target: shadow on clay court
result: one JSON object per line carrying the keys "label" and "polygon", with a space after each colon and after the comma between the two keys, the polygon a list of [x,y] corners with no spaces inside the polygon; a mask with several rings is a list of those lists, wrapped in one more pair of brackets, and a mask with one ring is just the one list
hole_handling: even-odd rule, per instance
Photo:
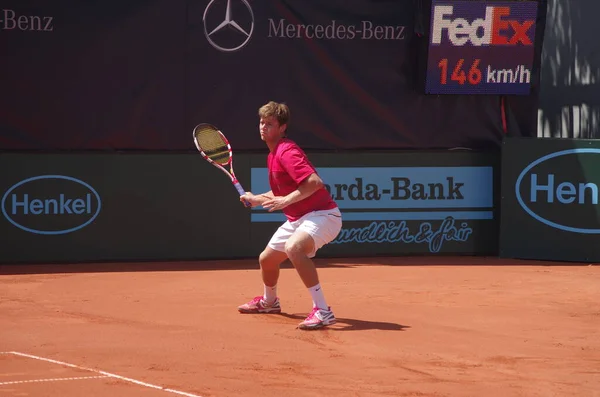
{"label": "shadow on clay court", "polygon": [[[74,273],[134,272],[205,271],[228,270],[259,270],[257,258],[246,258],[244,259],[234,259],[175,261],[145,261],[111,262],[50,263],[19,263],[5,264],[0,262],[0,275],[39,274]],[[427,256],[369,257],[321,258],[315,259],[315,263],[318,268],[354,268],[366,266],[519,266],[523,265],[532,266],[549,266],[553,264],[578,266],[576,265],[591,265],[587,263],[559,263],[529,260],[505,259],[494,257],[456,255],[435,257]],[[284,269],[294,268],[289,261],[285,261],[280,268]]]}
{"label": "shadow on clay court", "polygon": [[[394,323],[384,322],[369,321],[344,318],[337,318],[336,324],[328,327],[325,329],[336,331],[348,331],[371,330],[400,331],[410,328],[410,326],[403,325]],[[306,314],[300,314],[280,313],[279,315],[284,317],[301,321],[306,318]]]}

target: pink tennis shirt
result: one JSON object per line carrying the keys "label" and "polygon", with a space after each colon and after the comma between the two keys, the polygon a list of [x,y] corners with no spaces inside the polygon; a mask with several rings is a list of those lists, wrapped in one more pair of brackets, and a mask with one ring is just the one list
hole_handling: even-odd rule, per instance
{"label": "pink tennis shirt", "polygon": [[[267,164],[269,179],[269,183],[272,191],[275,196],[285,196],[297,189],[301,182],[316,171],[304,152],[296,143],[287,138],[282,138],[278,143],[274,150],[267,156]],[[290,222],[297,220],[304,215],[313,211],[335,209],[337,205],[324,186],[306,198],[290,205],[282,210]]]}

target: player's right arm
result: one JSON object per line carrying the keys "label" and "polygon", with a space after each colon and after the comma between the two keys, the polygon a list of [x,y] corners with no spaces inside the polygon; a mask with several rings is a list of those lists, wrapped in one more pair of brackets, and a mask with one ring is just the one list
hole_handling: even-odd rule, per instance
{"label": "player's right arm", "polygon": [[251,207],[254,207],[262,205],[265,202],[274,198],[274,195],[271,190],[267,192],[262,194],[256,195],[250,192],[246,192],[245,194],[240,197],[240,201],[244,201],[244,200],[248,201],[251,205]]}

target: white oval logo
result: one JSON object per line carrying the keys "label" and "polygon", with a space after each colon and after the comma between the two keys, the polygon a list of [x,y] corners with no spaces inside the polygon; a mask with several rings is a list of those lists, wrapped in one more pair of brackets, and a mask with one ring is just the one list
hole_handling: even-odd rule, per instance
{"label": "white oval logo", "polygon": [[58,175],[43,175],[26,179],[10,187],[4,195],[1,202],[2,212],[6,219],[15,226],[30,233],[46,235],[57,235],[70,233],[79,230],[92,223],[99,214],[101,207],[101,200],[97,191],[87,183],[73,177]]}
{"label": "white oval logo", "polygon": [[[599,195],[598,185],[589,181],[564,181],[559,183],[554,174],[567,171],[563,164],[551,169],[554,173],[543,174],[539,176],[532,173],[530,178],[531,184],[529,190],[530,198],[527,205],[521,194],[521,186],[526,175],[535,167],[549,160],[569,155],[600,154],[600,149],[592,148],[573,149],[552,153],[538,159],[527,166],[518,177],[515,186],[516,198],[523,209],[533,218],[553,228],[569,232],[585,234],[600,234],[600,227],[582,227],[569,226],[559,223],[558,219],[548,219],[550,216],[543,217],[529,207],[537,200],[531,200],[532,197],[537,199],[539,193],[546,195],[546,205],[571,205],[589,209],[591,205],[598,205]],[[591,222],[598,226],[598,221],[596,217],[590,217],[580,213],[578,217],[563,213],[567,208],[563,207],[559,210],[554,210],[555,218],[568,218],[574,222],[577,218],[582,222]],[[598,157],[598,165],[594,168],[600,168],[600,157]],[[579,175],[586,175],[582,171]],[[568,175],[572,178],[577,175]],[[581,161],[582,156],[576,160]]]}

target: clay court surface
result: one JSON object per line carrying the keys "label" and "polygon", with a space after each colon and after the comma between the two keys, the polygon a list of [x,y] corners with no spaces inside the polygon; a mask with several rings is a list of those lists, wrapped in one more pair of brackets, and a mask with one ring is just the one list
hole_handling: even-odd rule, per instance
{"label": "clay court surface", "polygon": [[475,396],[488,397],[531,396],[600,396],[600,266],[481,258],[423,258],[319,259],[321,283],[339,321],[335,326],[319,331],[301,331],[295,328],[311,308],[310,296],[293,269],[287,266],[282,270],[279,291],[284,313],[280,315],[239,315],[235,307],[263,291],[255,261],[186,262],[182,263],[58,265],[2,265],[0,276],[0,396],[78,397],[83,396],[117,397],[220,396]]}

